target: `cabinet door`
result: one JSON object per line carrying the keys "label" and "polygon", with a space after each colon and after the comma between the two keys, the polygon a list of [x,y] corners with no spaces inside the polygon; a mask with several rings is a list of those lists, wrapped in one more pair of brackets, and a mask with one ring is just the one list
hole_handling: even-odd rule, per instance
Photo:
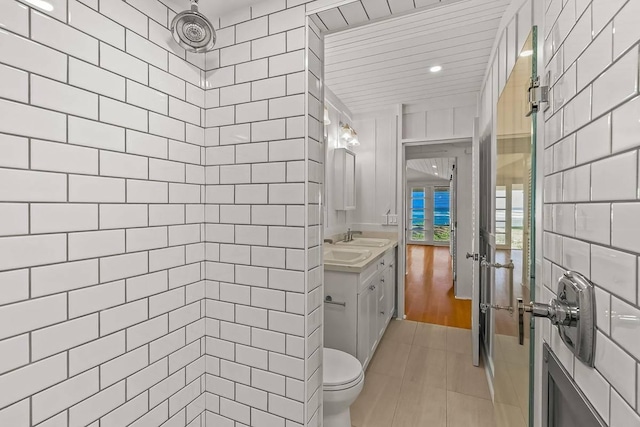
{"label": "cabinet door", "polygon": [[388,267],[385,282],[385,318],[387,320],[393,316],[395,307],[396,295],[396,277],[395,262]]}
{"label": "cabinet door", "polygon": [[382,288],[380,285],[380,278],[378,275],[369,290],[367,300],[369,307],[368,311],[369,313],[369,347],[372,356],[380,337],[379,320],[380,319],[379,312],[379,298]]}
{"label": "cabinet door", "polygon": [[379,286],[377,290],[378,305],[377,310],[377,326],[379,339],[381,339],[386,329],[387,311],[388,292],[387,288],[389,280],[388,273],[388,267],[382,273],[380,278],[380,282]]}
{"label": "cabinet door", "polygon": [[369,300],[374,292],[371,288],[372,284],[370,283],[358,296],[358,316],[357,339],[357,357],[364,367],[366,366],[369,360],[371,354],[370,339],[370,320],[371,316]]}

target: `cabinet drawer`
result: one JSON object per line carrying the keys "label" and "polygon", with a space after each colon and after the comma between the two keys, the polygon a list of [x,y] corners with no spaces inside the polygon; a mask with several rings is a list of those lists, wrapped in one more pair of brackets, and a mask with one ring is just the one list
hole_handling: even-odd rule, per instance
{"label": "cabinet drawer", "polygon": [[383,257],[377,261],[378,270],[383,270],[394,264],[395,258],[395,252],[394,250],[390,250],[386,253],[385,253]]}

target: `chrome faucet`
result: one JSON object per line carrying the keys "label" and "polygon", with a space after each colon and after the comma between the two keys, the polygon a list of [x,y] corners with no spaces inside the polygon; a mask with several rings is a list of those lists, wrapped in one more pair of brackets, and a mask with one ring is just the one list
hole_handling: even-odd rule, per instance
{"label": "chrome faucet", "polygon": [[347,232],[345,237],[344,242],[352,242],[353,240],[353,236],[356,235],[362,235],[362,232],[360,231],[353,231],[349,228]]}

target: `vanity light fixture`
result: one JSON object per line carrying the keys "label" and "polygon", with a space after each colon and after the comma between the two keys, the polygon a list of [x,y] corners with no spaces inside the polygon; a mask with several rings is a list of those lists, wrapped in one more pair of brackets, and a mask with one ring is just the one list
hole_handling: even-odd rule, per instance
{"label": "vanity light fixture", "polygon": [[442,70],[442,66],[438,65],[434,66],[433,65],[430,69],[430,72],[435,73],[440,72]]}
{"label": "vanity light fixture", "polygon": [[357,132],[350,126],[341,122],[340,127],[341,139],[348,145],[352,146],[356,146],[360,145],[359,138],[358,140]]}
{"label": "vanity light fixture", "polygon": [[525,50],[520,53],[520,57],[528,57],[533,55],[533,50]]}
{"label": "vanity light fixture", "polygon": [[359,146],[360,144],[359,139],[356,131],[352,129],[353,133],[353,137],[352,138],[348,143],[349,145],[354,146]]}

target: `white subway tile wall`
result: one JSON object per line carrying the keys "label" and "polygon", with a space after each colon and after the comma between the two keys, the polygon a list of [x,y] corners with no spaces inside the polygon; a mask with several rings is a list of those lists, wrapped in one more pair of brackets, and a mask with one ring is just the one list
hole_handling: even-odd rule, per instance
{"label": "white subway tile wall", "polygon": [[0,6],[0,252],[0,425],[5,426],[207,426],[206,373],[211,364],[206,353],[205,270],[205,77],[204,55],[190,55],[170,41],[168,25],[174,13],[158,0],[52,0],[53,11],[40,10],[25,1],[3,0]]}
{"label": "white subway tile wall", "polygon": [[[305,72],[307,55],[323,56],[320,30],[313,26],[305,33],[305,1],[267,1],[222,17],[217,47],[206,58],[206,210],[205,217],[206,265],[206,375],[207,425],[321,426],[321,384],[305,382],[320,373],[321,343],[310,338],[321,326],[310,319],[320,316],[322,308],[319,303],[308,304],[306,295],[321,285],[320,251],[312,251],[321,243],[319,222],[321,183],[307,177],[306,168],[322,167],[322,150],[321,117],[307,112],[307,99],[312,106],[323,100],[305,89],[307,78],[309,87],[321,87],[322,69]],[[319,129],[305,137],[305,120],[309,120],[309,129]],[[305,50],[307,44],[318,48]]]}
{"label": "white subway tile wall", "polygon": [[175,13],[158,0],[55,0],[53,11],[39,10],[16,0],[6,0],[0,9],[0,216],[0,425],[128,426],[238,426],[242,425],[321,426],[321,300],[306,295],[321,286],[321,174],[309,180],[305,171],[322,169],[321,94],[305,87],[321,87],[322,69],[306,70],[307,55],[315,55],[313,64],[322,63],[321,31],[313,25],[306,34],[305,0],[270,0],[214,20],[219,36],[217,48],[205,56],[186,53],[171,40],[168,26]]}
{"label": "white subway tile wall", "polygon": [[[504,58],[517,53],[522,46],[529,31],[529,20],[538,27],[538,37],[544,51],[544,62],[537,67],[541,77],[549,74],[551,87],[549,109],[538,115],[544,134],[541,157],[543,205],[542,277],[538,278],[536,300],[543,302],[553,296],[558,278],[568,269],[578,270],[596,284],[597,334],[595,370],[587,367],[576,359],[561,341],[555,328],[550,328],[546,320],[539,320],[540,339],[547,341],[606,424],[613,427],[640,425],[640,345],[640,324],[634,320],[640,318],[640,226],[638,222],[640,215],[640,136],[640,73],[639,69],[640,33],[637,23],[640,0],[522,0],[513,2],[511,22],[518,21],[518,33],[514,52],[507,52],[504,42],[497,44],[481,96],[481,128],[491,128],[499,95],[512,67]],[[542,362],[539,351],[536,362],[537,373],[541,371]],[[543,397],[538,383],[536,399]],[[541,415],[540,405],[536,404],[536,417]],[[508,38],[506,29],[497,37]]]}
{"label": "white subway tile wall", "polygon": [[[640,314],[638,271],[640,248],[640,200],[638,151],[640,144],[638,133],[640,120],[638,88],[639,72],[638,66],[640,33],[631,21],[640,9],[640,1],[575,1],[552,0],[547,2],[544,37],[547,68],[554,76],[552,84],[554,102],[546,113],[545,166],[545,212],[555,216],[549,221],[545,221],[545,242],[559,241],[556,251],[545,246],[544,284],[553,292],[557,276],[565,269],[575,269],[588,277],[597,285],[598,330],[595,369],[588,368],[570,356],[563,359],[566,367],[603,419],[611,426],[640,425],[638,370],[640,325],[634,321]],[[575,138],[575,146],[566,147],[567,138]],[[563,123],[558,131],[556,123]]]}

